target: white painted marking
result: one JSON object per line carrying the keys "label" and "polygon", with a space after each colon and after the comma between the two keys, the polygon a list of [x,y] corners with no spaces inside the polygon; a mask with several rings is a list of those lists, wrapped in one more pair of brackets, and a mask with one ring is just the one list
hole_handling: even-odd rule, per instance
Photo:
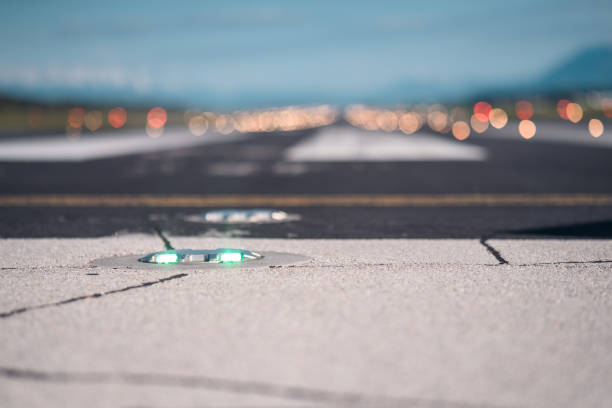
{"label": "white painted marking", "polygon": [[133,154],[172,150],[194,146],[240,140],[248,136],[235,132],[227,135],[212,132],[201,136],[193,136],[186,129],[170,128],[165,130],[162,136],[156,139],[149,138],[142,130],[129,130],[117,132],[101,132],[94,135],[86,135],[77,140],[71,140],[64,136],[40,137],[21,140],[8,140],[0,141],[0,161],[44,161],[48,162],[69,161],[82,161],[121,156]]}
{"label": "white painted marking", "polygon": [[397,133],[372,132],[352,127],[334,127],[323,129],[310,138],[291,147],[284,152],[284,160],[296,162],[306,162],[387,161],[481,161],[486,159],[486,150],[482,147],[456,141],[449,135],[445,139],[436,135],[419,133],[408,135]]}

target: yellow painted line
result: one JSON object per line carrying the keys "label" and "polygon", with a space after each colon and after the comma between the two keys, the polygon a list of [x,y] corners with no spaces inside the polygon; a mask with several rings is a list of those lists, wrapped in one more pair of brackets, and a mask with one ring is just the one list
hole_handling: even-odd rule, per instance
{"label": "yellow painted line", "polygon": [[0,206],[9,207],[37,206],[44,207],[255,207],[262,206],[285,207],[349,207],[353,206],[374,207],[400,207],[421,206],[426,207],[449,206],[612,206],[612,194],[439,194],[408,194],[386,195],[357,194],[341,195],[128,195],[92,195],[70,194],[51,194],[49,195],[0,195]]}

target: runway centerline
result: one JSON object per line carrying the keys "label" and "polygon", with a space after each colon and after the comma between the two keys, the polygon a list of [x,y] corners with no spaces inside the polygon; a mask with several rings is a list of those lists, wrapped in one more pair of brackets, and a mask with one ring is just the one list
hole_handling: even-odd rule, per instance
{"label": "runway centerline", "polygon": [[419,207],[468,206],[612,206],[612,194],[561,194],[356,194],[330,195],[316,194],[294,195],[150,195],[146,194],[100,195],[86,194],[0,195],[0,206],[9,207],[27,207],[31,206],[48,207],[220,207],[224,206],[241,207],[267,206],[288,207]]}

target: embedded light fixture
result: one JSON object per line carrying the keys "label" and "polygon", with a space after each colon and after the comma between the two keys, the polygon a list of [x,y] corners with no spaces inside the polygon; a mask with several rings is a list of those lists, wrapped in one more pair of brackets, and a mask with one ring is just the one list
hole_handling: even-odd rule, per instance
{"label": "embedded light fixture", "polygon": [[161,253],[157,254],[154,258],[155,263],[162,264],[167,264],[174,263],[178,262],[178,254],[176,253],[172,253],[169,252],[165,253]]}
{"label": "embedded light fixture", "polygon": [[252,209],[229,209],[213,210],[198,214],[185,216],[183,220],[191,222],[226,224],[256,224],[279,223],[299,220],[300,216],[296,214],[290,214],[280,210],[260,208]]}
{"label": "embedded light fixture", "polygon": [[155,252],[138,259],[141,262],[159,264],[189,264],[218,263],[225,264],[238,263],[256,260],[263,258],[263,255],[251,251],[239,249],[219,248],[220,249],[210,250],[175,249],[163,251]]}

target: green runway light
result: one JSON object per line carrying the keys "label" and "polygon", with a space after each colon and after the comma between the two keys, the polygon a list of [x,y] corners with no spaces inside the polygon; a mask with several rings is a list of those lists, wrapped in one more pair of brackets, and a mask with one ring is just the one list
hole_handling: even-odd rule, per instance
{"label": "green runway light", "polygon": [[174,263],[178,262],[178,254],[174,253],[164,253],[156,256],[155,259],[156,263],[161,264],[165,264]]}
{"label": "green runway light", "polygon": [[186,265],[197,265],[209,263],[212,264],[241,264],[257,260],[263,258],[263,255],[248,250],[227,248],[218,248],[213,250],[201,249],[174,249],[170,248],[165,250],[148,254],[138,259],[141,262],[151,263],[159,265],[177,264]]}
{"label": "green runway light", "polygon": [[242,254],[238,252],[227,252],[219,255],[219,262],[225,263],[228,262],[241,262],[243,258],[242,259]]}

